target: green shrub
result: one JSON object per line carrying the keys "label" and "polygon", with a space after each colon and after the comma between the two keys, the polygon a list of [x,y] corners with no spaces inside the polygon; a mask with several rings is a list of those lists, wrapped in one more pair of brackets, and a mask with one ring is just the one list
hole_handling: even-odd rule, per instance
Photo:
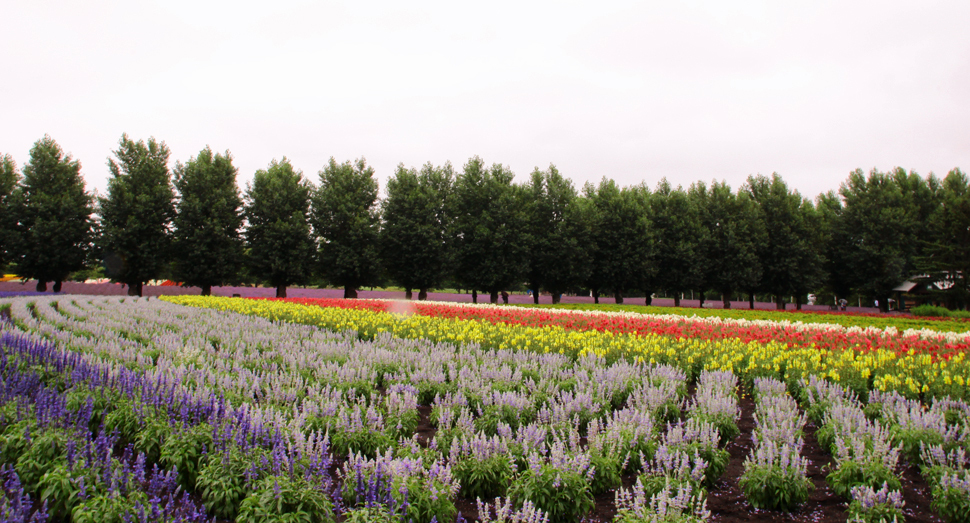
{"label": "green shrub", "polygon": [[870,459],[863,463],[849,460],[844,462],[834,471],[827,475],[826,480],[836,494],[850,499],[853,487],[866,486],[876,488],[887,484],[889,490],[901,490],[901,483],[894,473],[882,463],[874,459]]}
{"label": "green shrub", "polygon": [[595,505],[591,489],[585,478],[576,472],[561,471],[548,464],[542,466],[538,472],[528,469],[518,476],[509,487],[508,494],[516,506],[520,506],[526,501],[530,501],[539,509],[549,515],[550,521],[561,522],[575,522],[583,518]]}
{"label": "green shrub", "polygon": [[73,510],[71,519],[72,523],[123,523],[133,515],[137,514],[136,503],[143,506],[151,504],[147,494],[137,490],[132,492],[127,496],[122,496],[116,491],[99,495],[89,498],[80,504]]}
{"label": "green shrub", "polygon": [[948,317],[952,316],[951,311],[944,307],[929,305],[921,305],[911,309],[911,313],[915,316],[930,317]]}
{"label": "green shrub", "polygon": [[514,471],[507,455],[498,454],[482,459],[472,456],[465,457],[452,466],[452,474],[459,481],[463,496],[473,499],[490,499],[504,495]]}
{"label": "green shrub", "polygon": [[208,513],[221,519],[231,520],[236,516],[243,500],[253,491],[251,482],[259,481],[267,474],[260,465],[266,452],[260,449],[245,453],[233,447],[226,456],[217,454],[211,456],[201,470],[196,481],[196,485]]}
{"label": "green shrub", "polygon": [[945,474],[932,489],[933,500],[931,504],[932,509],[942,516],[948,523],[970,523],[970,476],[965,472],[961,474]]}
{"label": "green shrub", "polygon": [[197,477],[203,462],[204,450],[212,447],[212,427],[206,423],[184,428],[171,434],[162,444],[159,461],[164,469],[177,468],[179,482],[183,488],[189,491],[194,491]]}
{"label": "green shrub", "polygon": [[622,483],[621,472],[622,464],[616,455],[607,455],[597,452],[591,452],[590,457],[590,464],[594,467],[594,476],[590,482],[591,490],[594,495],[598,495],[619,487]]}
{"label": "green shrub", "polygon": [[291,479],[285,476],[272,476],[264,479],[255,491],[243,500],[235,523],[317,523],[333,521],[333,505],[323,490],[300,478]]}

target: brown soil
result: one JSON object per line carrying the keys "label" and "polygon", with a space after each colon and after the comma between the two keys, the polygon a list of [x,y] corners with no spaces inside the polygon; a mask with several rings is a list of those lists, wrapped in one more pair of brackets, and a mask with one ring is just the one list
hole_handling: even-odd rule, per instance
{"label": "brown soil", "polygon": [[418,425],[415,432],[418,442],[422,447],[427,448],[430,439],[434,436],[436,429],[430,422],[430,415],[432,407],[428,405],[418,405],[418,411],[420,416]]}

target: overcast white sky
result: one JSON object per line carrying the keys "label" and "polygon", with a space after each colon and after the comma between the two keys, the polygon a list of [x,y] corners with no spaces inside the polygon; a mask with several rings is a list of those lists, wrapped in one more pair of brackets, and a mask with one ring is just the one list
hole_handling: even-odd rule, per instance
{"label": "overcast white sky", "polygon": [[750,174],[778,172],[806,197],[838,187],[850,170],[901,166],[923,174],[970,166],[970,1],[859,1],[469,2],[376,2],[28,1],[0,0],[0,153],[11,153],[22,166],[33,143],[47,132],[80,161],[89,187],[104,191],[108,175],[106,161],[124,131],[137,140],[154,136],[170,145],[173,160],[186,160],[206,145],[233,153],[243,188],[255,170],[284,155],[313,180],[331,155],[339,161],[365,156],[383,183],[400,161],[409,166],[450,161],[459,169],[472,154],[510,166],[522,181],[534,167],[553,163],[578,186],[608,176],[624,186],[644,181],[653,188],[662,176],[685,186],[697,180],[726,179],[735,189]]}

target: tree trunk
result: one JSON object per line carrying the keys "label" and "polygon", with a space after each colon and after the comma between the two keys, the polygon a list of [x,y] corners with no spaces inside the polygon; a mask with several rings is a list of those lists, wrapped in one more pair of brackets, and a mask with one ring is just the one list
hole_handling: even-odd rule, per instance
{"label": "tree trunk", "polygon": [[287,293],[286,286],[284,285],[279,285],[276,289],[276,297],[279,298],[285,298],[287,297]]}
{"label": "tree trunk", "polygon": [[786,304],[784,298],[780,295],[776,295],[776,309],[781,310],[786,310]]}
{"label": "tree trunk", "polygon": [[675,293],[674,300],[674,306],[676,307],[680,307],[681,305],[681,294],[679,293]]}
{"label": "tree trunk", "polygon": [[477,290],[472,290],[472,297],[473,303],[477,304]]}
{"label": "tree trunk", "polygon": [[497,304],[498,302],[498,291],[491,291],[490,294],[490,303],[493,304]]}
{"label": "tree trunk", "polygon": [[723,306],[724,309],[730,309],[731,307],[731,292],[722,294],[722,298]]}
{"label": "tree trunk", "polygon": [[705,295],[703,291],[699,292],[699,308],[703,308],[704,307],[705,299]]}
{"label": "tree trunk", "polygon": [[38,280],[36,286],[36,292],[46,292],[47,290],[47,282],[45,281]]}
{"label": "tree trunk", "polygon": [[652,293],[648,291],[646,292],[645,301],[645,306],[650,306],[652,303]]}
{"label": "tree trunk", "polygon": [[345,286],[344,293],[344,299],[357,299],[357,290],[355,287],[347,285],[349,286]]}
{"label": "tree trunk", "polygon": [[211,285],[204,285],[202,286],[201,295],[204,296],[210,296],[212,287]]}
{"label": "tree trunk", "polygon": [[623,298],[622,291],[616,291],[614,292],[615,302],[617,304],[623,304]]}
{"label": "tree trunk", "polygon": [[408,287],[409,288],[405,288],[405,296],[406,300],[412,300],[412,289]]}
{"label": "tree trunk", "polygon": [[552,295],[552,303],[554,304],[558,304],[560,303],[562,294],[555,291]]}
{"label": "tree trunk", "polygon": [[418,299],[420,301],[428,300],[427,299],[427,288],[423,288],[419,290]]}
{"label": "tree trunk", "polygon": [[802,295],[798,295],[796,298],[796,310],[801,311],[802,309]]}
{"label": "tree trunk", "polygon": [[755,295],[752,291],[750,294],[749,292],[749,309],[755,309]]}
{"label": "tree trunk", "polygon": [[591,293],[594,298],[594,302],[595,304],[599,304],[599,291],[595,289],[594,289],[590,291],[592,292]]}
{"label": "tree trunk", "polygon": [[535,289],[533,289],[533,294],[534,304],[538,304],[540,303],[539,298],[539,292],[537,288]]}

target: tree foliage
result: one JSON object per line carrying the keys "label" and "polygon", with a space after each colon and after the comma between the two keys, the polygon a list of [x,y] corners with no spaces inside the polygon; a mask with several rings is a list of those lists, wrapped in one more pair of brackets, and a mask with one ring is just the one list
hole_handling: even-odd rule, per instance
{"label": "tree foliage", "polygon": [[244,216],[248,224],[245,234],[246,247],[248,251],[248,264],[253,275],[277,288],[276,297],[286,297],[286,286],[305,282],[311,276],[314,264],[315,246],[311,233],[309,221],[311,186],[300,171],[295,170],[285,157],[279,162],[273,160],[267,169],[257,171],[252,182],[247,187],[245,197]]}
{"label": "tree foliage", "polygon": [[570,180],[563,177],[553,164],[545,172],[536,168],[531,175],[529,184],[525,187],[528,252],[526,279],[528,287],[532,290],[535,303],[539,303],[540,288],[551,293],[553,303],[559,303],[561,295],[569,289],[580,285],[585,279],[589,264],[588,251],[583,248],[589,240],[588,228],[581,210],[576,203],[577,193]]}
{"label": "tree foliage", "polygon": [[970,233],[970,187],[967,176],[959,169],[952,169],[943,181],[939,194],[939,205],[935,210],[929,222],[931,233],[926,244],[924,256],[917,262],[926,275],[924,282],[938,284],[942,287],[940,294],[943,300],[949,308],[966,309],[970,304]]}
{"label": "tree foliage", "polygon": [[108,161],[110,173],[107,196],[99,198],[99,213],[101,217],[101,240],[105,258],[106,274],[114,281],[125,283],[129,288],[129,294],[141,296],[143,284],[159,277],[166,268],[171,256],[171,225],[175,215],[174,196],[168,165],[170,150],[164,143],[151,138],[146,142],[142,140],[135,142],[123,133],[114,157]]}
{"label": "tree foliage", "polygon": [[840,220],[841,235],[845,242],[843,258],[851,275],[853,289],[878,300],[881,309],[887,310],[888,300],[894,288],[909,277],[915,266],[915,250],[922,225],[920,219],[922,212],[920,204],[910,197],[920,193],[925,182],[914,182],[901,168],[888,175],[873,169],[868,176],[858,169],[850,174],[848,180],[842,185],[840,192],[845,204]]}
{"label": "tree foliage", "polygon": [[86,190],[80,171],[80,163],[64,153],[60,146],[48,135],[34,143],[30,153],[30,160],[23,166],[23,180],[12,196],[12,210],[16,220],[16,238],[13,243],[18,275],[26,279],[36,279],[38,291],[46,290],[46,282],[54,281],[54,291],[59,292],[61,284],[69,274],[84,267],[91,240],[91,218],[93,211],[93,198]]}
{"label": "tree foliage", "polygon": [[454,195],[454,217],[451,236],[454,243],[454,271],[456,280],[466,288],[488,291],[493,303],[497,302],[498,293],[520,282],[525,270],[526,239],[526,218],[523,209],[522,189],[512,183],[514,175],[510,170],[499,164],[494,164],[489,170],[479,157],[473,157],[465,165],[462,173],[457,177]]}
{"label": "tree foliage", "polygon": [[698,287],[702,277],[698,261],[702,231],[698,213],[687,194],[682,188],[673,189],[664,178],[658,185],[653,197],[651,217],[655,234],[655,262],[657,270],[657,287],[674,294],[675,305],[679,307],[682,294]]}
{"label": "tree foliage", "polygon": [[338,164],[332,157],[327,166],[319,172],[320,184],[312,199],[311,223],[320,241],[319,255],[321,272],[327,281],[345,289],[345,298],[356,298],[358,288],[376,284],[380,275],[378,242],[380,230],[380,218],[377,205],[378,185],[372,168],[368,166],[363,158]]}
{"label": "tree foliage", "polygon": [[785,309],[785,297],[793,295],[800,296],[821,284],[823,266],[819,243],[818,228],[814,207],[802,198],[798,192],[790,190],[778,174],[774,173],[770,178],[762,175],[749,177],[744,189],[756,205],[764,227],[764,234],[756,248],[762,272],[759,288],[775,296],[779,308]]}
{"label": "tree foliage", "polygon": [[382,263],[391,280],[406,289],[406,297],[411,299],[411,289],[419,289],[419,299],[426,299],[427,290],[440,284],[445,277],[450,255],[446,241],[450,217],[449,205],[454,181],[454,174],[450,163],[438,168],[429,163],[419,171],[405,168],[403,164],[399,165],[393,177],[388,180],[387,195],[383,205],[383,226],[381,230],[380,245]]}
{"label": "tree foliage", "polygon": [[621,188],[612,180],[604,178],[595,190],[590,183],[583,189],[590,204],[588,209],[591,234],[591,246],[592,266],[588,283],[594,294],[606,290],[613,293],[618,303],[622,303],[624,293],[631,290],[644,289],[648,281],[656,272],[652,265],[653,241],[648,209],[645,204],[647,200],[642,193],[643,188]]}
{"label": "tree foliage", "polygon": [[175,250],[179,253],[174,262],[174,277],[184,285],[201,287],[203,295],[209,295],[213,286],[224,285],[236,279],[242,264],[243,246],[240,231],[242,224],[242,201],[236,179],[238,171],[232,164],[232,157],[228,151],[224,154],[214,154],[207,146],[194,158],[189,159],[185,164],[177,163],[174,170],[174,185],[179,194],[174,225],[173,241]]}
{"label": "tree foliage", "polygon": [[16,237],[16,219],[12,210],[12,195],[19,182],[20,178],[16,163],[10,154],[2,154],[0,158],[0,267],[5,266],[10,259],[12,244]]}
{"label": "tree foliage", "polygon": [[730,308],[732,295],[738,291],[752,291],[758,287],[763,272],[758,255],[758,246],[764,239],[764,228],[755,202],[744,192],[735,194],[726,183],[714,181],[708,190],[703,184],[697,184],[696,194],[701,212],[701,222],[707,233],[703,238],[701,247],[706,264],[706,282],[710,288],[720,293],[725,308]]}

